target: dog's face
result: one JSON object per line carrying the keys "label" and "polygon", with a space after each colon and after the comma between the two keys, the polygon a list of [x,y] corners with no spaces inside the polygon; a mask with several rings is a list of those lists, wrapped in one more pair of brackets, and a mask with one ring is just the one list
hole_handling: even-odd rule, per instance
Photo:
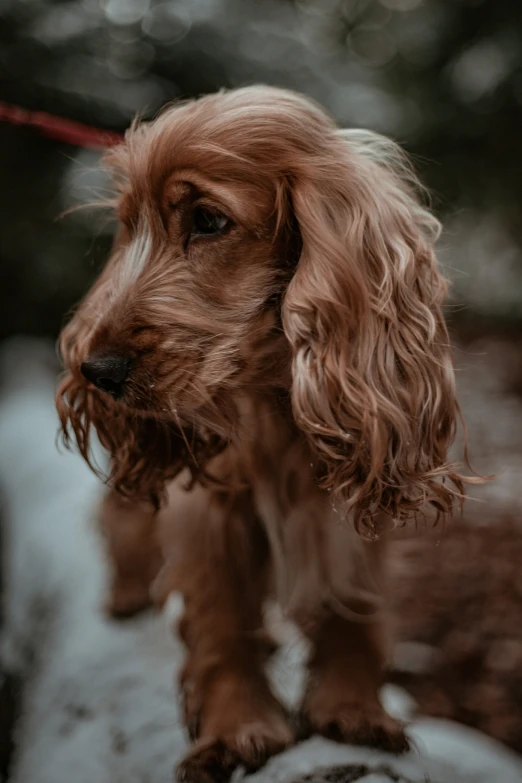
{"label": "dog's face", "polygon": [[446,290],[432,249],[440,226],[418,200],[413,174],[393,143],[364,131],[340,131],[328,115],[302,96],[271,88],[249,88],[211,96],[167,110],[151,124],[133,126],[124,143],[109,153],[107,162],[116,180],[119,233],[108,265],[61,336],[61,347],[68,372],[57,399],[64,430],[71,425],[84,457],[88,455],[89,431],[92,423],[112,456],[114,484],[133,495],[154,492],[189,459],[201,466],[213,450],[212,437],[226,443],[234,427],[239,396],[254,397],[283,389],[291,396],[293,423],[304,432],[317,456],[324,485],[339,494],[346,508],[354,511],[356,523],[370,528],[381,510],[401,519],[416,515],[428,500],[441,514],[450,510],[462,487],[462,479],[445,460],[454,435],[457,413],[450,347],[441,309]]}
{"label": "dog's face", "polygon": [[[76,370],[81,369],[86,384],[90,383],[128,409],[161,418],[186,420],[209,406],[215,398],[240,391],[246,384],[250,387],[260,372],[274,371],[273,360],[276,352],[279,302],[289,251],[287,235],[276,232],[275,193],[252,182],[237,184],[212,179],[211,173],[199,170],[196,164],[180,167],[174,154],[166,170],[154,169],[155,148],[143,134],[140,150],[139,169],[127,180],[118,201],[119,232],[116,246],[107,268],[104,281],[89,294],[76,317],[86,328],[80,353],[75,356]],[[175,125],[168,136],[176,149]]]}

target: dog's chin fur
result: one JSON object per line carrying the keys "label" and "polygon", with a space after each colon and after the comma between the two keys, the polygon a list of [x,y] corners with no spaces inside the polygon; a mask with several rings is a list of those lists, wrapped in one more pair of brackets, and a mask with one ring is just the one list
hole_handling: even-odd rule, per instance
{"label": "dog's chin fur", "polygon": [[184,469],[188,469],[193,482],[209,480],[205,469],[209,460],[225,448],[227,442],[216,433],[206,431],[204,427],[173,420],[164,414],[128,408],[111,400],[107,395],[87,388],[70,375],[63,380],[58,392],[58,398],[61,402],[58,406],[64,440],[69,446],[73,437],[81,454],[93,470],[103,477],[101,470],[92,460],[91,447],[91,438],[93,428],[101,444],[110,455],[110,470],[106,480],[122,496],[132,500],[149,501],[154,508],[159,508],[166,495],[166,485]]}
{"label": "dog's chin fur", "polygon": [[[239,760],[248,766],[289,742],[291,734],[260,673],[267,648],[260,646],[261,600],[273,586],[315,645],[310,665],[313,672],[303,709],[312,728],[342,738],[377,742],[390,749],[404,748],[403,733],[380,712],[376,695],[383,660],[377,632],[355,627],[354,616],[367,615],[382,587],[380,557],[368,553],[353,529],[374,540],[387,526],[413,520],[430,508],[437,518],[447,516],[462,499],[464,478],[447,459],[459,417],[451,350],[442,311],[447,289],[433,250],[441,226],[423,203],[421,190],[404,155],[392,142],[365,130],[341,131],[321,108],[300,95],[278,89],[261,87],[225,92],[169,107],[151,123],[136,123],[105,159],[114,176],[119,229],[110,261],[62,334],[60,345],[67,371],[56,398],[66,442],[76,441],[84,458],[90,461],[90,434],[93,427],[110,456],[109,484],[123,497],[162,503],[178,522],[163,542],[165,590],[181,586],[188,604],[183,634],[192,655],[184,675],[187,720],[203,743],[182,774],[199,780],[206,762],[225,768]],[[123,354],[133,362],[120,402],[88,386],[79,368],[88,355]],[[115,571],[127,585],[134,554],[112,536]],[[108,519],[148,514],[110,496]],[[260,718],[259,739],[239,738],[238,723]],[[200,230],[201,215],[219,216],[221,228],[211,235]],[[258,696],[245,694],[244,659]],[[191,493],[176,478],[187,468],[193,480]],[[175,541],[177,565],[169,570],[169,541]],[[138,517],[136,530],[151,530],[151,524]],[[353,670],[361,684],[347,687]],[[221,745],[205,745],[209,736],[217,736]],[[140,553],[148,549],[138,535]],[[218,630],[212,612],[223,620]]]}

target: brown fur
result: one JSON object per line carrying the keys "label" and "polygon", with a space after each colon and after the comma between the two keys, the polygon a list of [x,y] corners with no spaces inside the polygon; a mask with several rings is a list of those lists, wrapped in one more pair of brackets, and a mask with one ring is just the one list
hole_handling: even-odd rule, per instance
{"label": "brown fur", "polygon": [[[57,397],[65,438],[72,432],[84,457],[89,460],[92,425],[111,456],[110,484],[138,507],[109,496],[103,512],[116,574],[111,609],[119,615],[144,604],[149,581],[159,602],[173,589],[184,593],[185,613],[180,630],[190,653],[182,678],[187,723],[196,743],[178,772],[182,779],[209,781],[228,775],[238,763],[251,768],[292,741],[293,734],[262,670],[270,648],[261,622],[263,599],[272,592],[313,643],[309,684],[302,712],[309,728],[339,739],[375,743],[395,751],[407,747],[401,727],[381,710],[377,696],[384,665],[382,544],[362,539],[376,539],[389,524],[414,519],[431,505],[437,516],[449,514],[462,495],[463,478],[446,460],[458,417],[450,346],[441,310],[446,290],[432,248],[440,226],[419,200],[417,183],[404,157],[392,143],[366,131],[340,131],[322,109],[297,94],[270,88],[247,88],[170,107],[151,124],[136,124],[106,159],[115,176],[120,227],[112,258],[61,337],[67,372]],[[86,382],[79,368],[88,355],[122,354],[131,358],[133,369],[118,402]],[[229,221],[221,235],[193,236],[195,210],[202,207],[223,213]],[[129,589],[127,573],[135,573],[137,583]],[[164,506],[155,519],[150,503]]]}

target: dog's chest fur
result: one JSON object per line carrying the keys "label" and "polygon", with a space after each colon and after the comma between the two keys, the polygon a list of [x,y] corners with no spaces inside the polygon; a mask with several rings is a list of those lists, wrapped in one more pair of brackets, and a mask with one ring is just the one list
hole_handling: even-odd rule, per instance
{"label": "dog's chest fur", "polygon": [[303,614],[309,617],[334,601],[349,602],[360,579],[360,566],[364,557],[363,546],[350,521],[339,514],[330,495],[317,485],[315,459],[304,437],[289,418],[269,401],[246,400],[241,403],[241,435],[237,452],[240,468],[252,490],[256,511],[263,524],[270,544],[274,592],[288,616],[295,618]]}
{"label": "dog's chest fur", "polygon": [[[338,513],[330,495],[318,486],[313,453],[289,416],[270,400],[250,398],[239,401],[240,423],[229,446],[209,464],[209,473],[229,487],[226,491],[210,486],[199,486],[187,492],[187,476],[183,474],[169,488],[170,503],[161,515],[165,532],[163,549],[167,563],[180,562],[180,540],[185,538],[185,530],[196,529],[217,547],[231,536],[237,541],[249,539],[253,515],[261,522],[269,542],[271,590],[287,617],[301,625],[314,622],[326,610],[344,611],[350,616],[351,606],[367,612],[378,602],[373,553],[356,532],[352,522]],[[225,509],[240,506],[243,517],[228,516]],[[245,502],[234,504],[235,494]]]}

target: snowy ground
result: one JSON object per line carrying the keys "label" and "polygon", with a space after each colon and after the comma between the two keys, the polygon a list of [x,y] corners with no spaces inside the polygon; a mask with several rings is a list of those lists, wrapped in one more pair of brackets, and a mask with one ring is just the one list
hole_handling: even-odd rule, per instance
{"label": "snowy ground", "polygon": [[[56,417],[53,406],[52,352],[46,344],[18,342],[5,345],[0,356],[0,484],[4,500],[5,626],[1,651],[4,670],[21,674],[25,687],[22,696],[22,714],[15,730],[16,748],[10,783],[169,783],[173,767],[186,747],[173,682],[184,653],[169,629],[177,602],[172,601],[165,615],[149,614],[121,625],[109,621],[99,612],[106,578],[103,560],[93,521],[100,485],[78,456],[59,452],[55,447]],[[448,722],[414,716],[414,706],[405,694],[390,686],[383,695],[387,704],[401,715],[412,718],[409,729],[413,750],[399,759],[369,749],[341,746],[316,737],[271,760],[265,768],[248,779],[257,783],[296,781],[315,771],[309,781],[425,783],[519,783],[522,778],[522,759],[479,733]],[[284,647],[274,667],[274,681],[290,703],[300,688],[302,649],[295,640]],[[486,491],[485,501],[493,502],[487,492],[496,492],[506,505],[516,502],[516,475],[509,467],[502,488]],[[482,374],[481,358],[474,357],[464,385],[464,396]],[[495,434],[483,432],[481,458],[495,452]],[[515,461],[517,431],[513,422],[509,429]],[[475,410],[479,424],[488,405],[485,395],[482,409]]]}

